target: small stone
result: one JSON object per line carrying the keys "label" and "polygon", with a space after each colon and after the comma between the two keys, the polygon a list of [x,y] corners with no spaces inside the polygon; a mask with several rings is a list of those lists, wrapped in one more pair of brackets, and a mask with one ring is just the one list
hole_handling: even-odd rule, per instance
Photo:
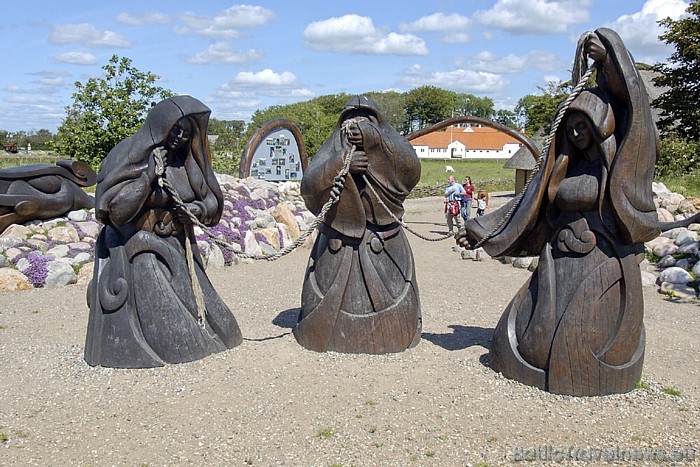
{"label": "small stone", "polygon": [[59,261],[51,261],[46,264],[48,272],[44,286],[48,288],[59,287],[75,283],[77,280],[77,276],[72,266],[67,263]]}
{"label": "small stone", "polygon": [[88,212],[85,210],[80,210],[72,211],[67,214],[67,218],[73,221],[83,221],[87,219],[88,217]]}
{"label": "small stone", "polygon": [[0,268],[0,292],[27,290],[33,289],[33,286],[29,282],[26,276],[25,276],[18,270],[7,267]]}
{"label": "small stone", "polygon": [[669,255],[667,255],[657,262],[657,267],[662,269],[665,268],[672,267],[676,265],[676,260],[673,256]]}
{"label": "small stone", "polygon": [[24,225],[12,224],[6,228],[0,235],[1,238],[14,237],[19,238],[23,240],[28,237],[32,234],[32,230]]}
{"label": "small stone", "polygon": [[54,241],[63,243],[78,242],[80,239],[76,228],[71,225],[64,226],[55,227],[49,230],[47,234],[50,239]]}
{"label": "small stone", "polygon": [[661,272],[659,279],[662,282],[666,282],[676,284],[686,284],[694,280],[687,270],[675,266],[666,269]]}

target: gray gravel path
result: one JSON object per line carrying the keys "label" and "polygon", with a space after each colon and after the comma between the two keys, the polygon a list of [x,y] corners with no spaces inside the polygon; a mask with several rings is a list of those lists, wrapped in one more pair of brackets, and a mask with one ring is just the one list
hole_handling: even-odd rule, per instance
{"label": "gray gravel path", "polygon": [[[700,446],[700,349],[700,309],[697,302],[676,302],[650,288],[645,289],[647,346],[642,388],[625,395],[591,398],[556,396],[505,379],[488,368],[487,350],[493,329],[505,306],[530,273],[498,262],[462,260],[450,241],[426,242],[410,236],[416,259],[424,322],[423,340],[417,347],[400,354],[378,356],[313,353],[298,346],[292,335],[309,250],[297,251],[275,262],[256,262],[209,272],[213,282],[238,319],[245,338],[242,346],[197,362],[145,370],[120,370],[90,367],[81,360],[88,314],[84,285],[6,293],[0,297],[0,465],[150,465],[277,465],[304,466],[509,465],[530,455],[529,465],[601,465],[605,456],[617,456],[620,465],[659,465],[654,461],[631,461],[623,456],[636,454],[680,456]],[[431,236],[446,232],[438,197],[408,201],[406,218],[414,229]],[[683,465],[700,465],[700,454],[683,461]]]}

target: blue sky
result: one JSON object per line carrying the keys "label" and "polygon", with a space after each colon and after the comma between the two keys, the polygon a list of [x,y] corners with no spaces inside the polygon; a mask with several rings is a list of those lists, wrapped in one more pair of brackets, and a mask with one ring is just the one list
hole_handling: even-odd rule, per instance
{"label": "blue sky", "polygon": [[75,82],[102,75],[102,68],[113,54],[130,58],[134,67],[161,76],[160,85],[180,94],[190,94],[210,106],[213,118],[247,120],[256,109],[300,101],[327,94],[394,90],[404,92],[425,84],[493,99],[497,108],[512,109],[520,97],[537,91],[549,81],[568,80],[577,39],[583,32],[604,26],[617,30],[637,61],[651,63],[667,60],[673,50],[658,40],[657,19],[668,16],[678,19],[688,5],[684,0],[491,0],[440,0],[417,2],[403,0],[307,1],[262,1],[244,4],[227,1],[156,1],[16,0],[5,3],[0,30],[0,42],[3,46],[3,71],[0,75],[0,129],[15,131],[56,130],[65,116],[65,107],[70,105]]}

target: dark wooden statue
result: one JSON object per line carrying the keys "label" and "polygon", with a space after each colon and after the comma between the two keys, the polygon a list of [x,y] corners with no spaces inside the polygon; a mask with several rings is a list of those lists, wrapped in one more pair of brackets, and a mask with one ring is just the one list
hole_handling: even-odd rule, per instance
{"label": "dark wooden statue", "polygon": [[[633,61],[618,35],[610,29],[602,28],[583,35],[579,41],[573,79],[576,84],[586,69],[588,57],[598,63],[595,86],[582,91],[566,111],[540,170],[527,187],[521,202],[514,208],[512,202],[495,212],[470,220],[456,239],[460,245],[471,246],[488,237],[482,247],[492,256],[523,256],[540,254],[537,269],[507,307],[496,328],[490,350],[491,367],[507,377],[554,393],[581,396],[604,395],[631,391],[641,376],[645,345],[642,292],[639,265],[644,256],[644,242],[659,235],[659,224],[652,196],[651,184],[658,148],[658,135],[650,113],[648,98]],[[512,209],[512,213],[503,224],[504,215]]]}
{"label": "dark wooden statue", "polygon": [[20,224],[34,220],[43,220],[61,216],[73,210],[93,208],[95,199],[81,188],[94,185],[96,181],[96,173],[86,164],[72,160],[58,160],[55,165],[47,164],[27,165],[0,170],[0,234],[11,224]]}
{"label": "dark wooden statue", "polygon": [[[158,103],[150,112],[143,126],[134,135],[123,140],[111,150],[100,168],[96,193],[96,215],[105,225],[97,241],[94,276],[88,291],[89,318],[84,359],[91,365],[126,368],[143,368],[190,361],[236,346],[242,342],[241,332],[233,315],[214,289],[206,275],[196,245],[189,211],[206,226],[216,225],[222,213],[223,196],[212,168],[207,136],[207,128],[210,110],[198,100],[188,96],[177,96]],[[164,177],[184,204],[178,204],[168,191],[164,190],[159,176]]]}
{"label": "dark wooden statue", "polygon": [[363,95],[351,99],[343,110],[333,133],[316,154],[303,177],[301,191],[308,208],[317,216],[330,196],[333,179],[343,166],[344,158],[354,144],[356,149],[339,199],[319,226],[318,236],[310,257],[302,292],[302,308],[294,334],[300,345],[315,351],[382,354],[403,351],[419,343],[421,330],[420,304],[412,253],[406,236],[396,219],[403,216],[403,202],[420,177],[420,163],[411,145],[383,119],[375,102]]}

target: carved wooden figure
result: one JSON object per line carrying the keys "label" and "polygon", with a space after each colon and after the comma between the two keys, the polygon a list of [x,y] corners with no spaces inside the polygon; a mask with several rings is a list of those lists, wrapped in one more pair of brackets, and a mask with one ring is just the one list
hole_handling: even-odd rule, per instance
{"label": "carved wooden figure", "polygon": [[457,240],[460,245],[471,246],[490,234],[495,234],[482,245],[491,256],[521,256],[540,254],[537,269],[507,307],[496,328],[490,350],[491,367],[509,378],[555,393],[582,396],[603,395],[631,391],[641,376],[645,345],[642,292],[639,265],[644,256],[643,243],[659,235],[659,225],[652,197],[651,184],[658,147],[658,135],[652,120],[647,95],[631,58],[618,35],[610,29],[603,28],[583,35],[579,41],[573,79],[576,84],[584,73],[588,57],[599,63],[595,86],[584,90],[572,103],[566,112],[540,170],[527,188],[522,199],[506,222],[497,229],[512,203],[492,213],[470,220]]}
{"label": "carved wooden figure", "polygon": [[[316,154],[303,177],[301,191],[308,208],[317,215],[330,195],[333,179],[343,166],[344,157],[354,144],[356,148],[340,198],[319,226],[318,235],[310,257],[302,292],[302,308],[294,334],[300,345],[315,351],[382,354],[403,351],[419,343],[421,330],[421,312],[412,253],[406,236],[399,224],[380,204],[380,199],[399,220],[403,214],[403,202],[420,177],[420,164],[412,146],[384,120],[374,102],[363,95],[351,99],[343,110],[333,133]],[[367,186],[363,174],[374,192]]]}
{"label": "carved wooden figure", "polygon": [[[150,112],[143,126],[134,135],[123,140],[111,150],[100,168],[96,193],[96,215],[105,225],[97,241],[94,276],[88,291],[90,311],[84,359],[91,365],[127,368],[152,367],[195,360],[240,344],[242,336],[234,316],[219,296],[206,276],[193,234],[192,221],[185,213],[185,207],[205,225],[215,225],[221,216],[223,196],[211,166],[211,157],[207,140],[207,127],[210,111],[203,103],[189,96],[177,96],[158,103]],[[178,206],[172,196],[159,184],[157,160],[163,160],[162,175],[176,190],[184,205]]]}
{"label": "carved wooden figure", "polygon": [[94,198],[81,188],[95,185],[96,174],[89,166],[81,162],[70,160],[58,160],[55,165],[47,164],[37,164],[8,168],[0,170],[0,234],[11,224],[20,224],[33,220],[42,220],[61,216],[73,210],[94,207]]}

